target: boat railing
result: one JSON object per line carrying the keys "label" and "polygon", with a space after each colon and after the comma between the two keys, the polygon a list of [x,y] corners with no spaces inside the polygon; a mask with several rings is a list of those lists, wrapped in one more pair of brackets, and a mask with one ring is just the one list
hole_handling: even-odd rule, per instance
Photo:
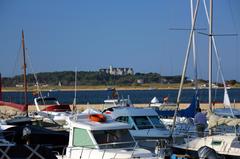
{"label": "boat railing", "polygon": [[52,151],[45,147],[40,144],[33,145],[23,144],[5,144],[7,145],[3,145],[0,149],[0,157],[5,159],[20,158],[36,158],[43,159],[50,158],[54,158],[55,156]]}
{"label": "boat railing", "polygon": [[123,148],[132,149],[134,146],[135,148],[138,143],[133,141],[134,142],[114,142],[110,143],[98,144],[97,146],[101,149],[114,149]]}
{"label": "boat railing", "polygon": [[[102,157],[100,158],[104,158],[106,151],[113,150],[122,149],[132,151],[132,153],[131,155],[132,157],[135,151],[138,146],[137,142],[118,142],[114,143],[109,143],[103,144],[91,145],[77,146],[71,146],[73,147],[65,146],[63,149],[62,153],[61,155],[63,159],[67,148],[68,148],[72,151],[69,153],[72,153],[74,151],[79,151],[80,155],[80,158],[82,158],[83,153],[85,150],[90,152],[89,153],[88,155],[91,156],[92,153],[94,153],[94,150],[102,151]],[[116,147],[113,145],[120,145],[122,144],[131,145],[132,143],[132,146],[124,147]],[[118,151],[116,151],[114,156],[116,156],[112,158],[114,159],[118,155]],[[106,146],[109,146],[110,144],[111,148]],[[115,153],[113,152],[111,151],[111,153]],[[60,153],[56,153],[57,155]],[[105,148],[102,147],[105,146]]]}

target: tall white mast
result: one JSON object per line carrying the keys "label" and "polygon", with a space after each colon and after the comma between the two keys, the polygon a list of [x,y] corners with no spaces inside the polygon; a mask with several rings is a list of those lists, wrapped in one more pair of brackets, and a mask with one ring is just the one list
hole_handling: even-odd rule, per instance
{"label": "tall white mast", "polygon": [[212,27],[213,21],[212,23],[213,19],[212,20],[213,16],[213,0],[209,0],[210,2],[210,6],[209,10],[210,10],[209,16],[210,14],[209,21],[210,19],[209,24],[209,51],[208,49],[209,53],[209,106],[211,112],[212,110],[212,94],[211,96],[212,88],[212,35],[213,37],[212,33],[213,35]]}
{"label": "tall white mast", "polygon": [[171,135],[173,134],[176,123],[176,118],[179,107],[180,102],[180,98],[183,86],[185,76],[186,72],[187,65],[189,57],[190,51],[192,44],[192,40],[193,34],[195,27],[196,20],[199,6],[199,1],[201,0],[197,0],[196,6],[194,12],[193,20],[191,28],[191,31],[189,37],[188,45],[185,57],[183,69],[182,74],[180,86],[178,93],[176,106],[173,119],[173,125],[171,131]]}
{"label": "tall white mast", "polygon": [[[193,57],[194,73],[194,84],[196,91],[198,88],[198,83],[197,78],[198,80],[197,76],[198,72],[197,74],[197,68],[196,53],[196,47],[195,43],[196,45],[195,36],[195,31],[193,32],[192,41]],[[193,4],[193,0],[190,0],[191,12],[191,18],[192,26],[194,21],[194,17],[193,13],[194,15]]]}

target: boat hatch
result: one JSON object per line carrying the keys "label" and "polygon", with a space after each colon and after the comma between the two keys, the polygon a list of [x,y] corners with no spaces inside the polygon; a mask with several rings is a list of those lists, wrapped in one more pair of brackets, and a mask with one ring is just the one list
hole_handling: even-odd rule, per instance
{"label": "boat hatch", "polygon": [[133,139],[128,130],[129,129],[118,129],[116,130],[96,130],[92,131],[92,133],[100,149],[108,149],[119,148],[134,147],[135,145],[135,143]]}
{"label": "boat hatch", "polygon": [[92,140],[87,131],[87,130],[79,128],[74,128],[73,131],[73,146],[80,147],[95,148],[94,144]]}
{"label": "boat hatch", "polygon": [[218,146],[222,144],[222,141],[220,140],[213,140],[211,144],[211,145],[216,146]]}

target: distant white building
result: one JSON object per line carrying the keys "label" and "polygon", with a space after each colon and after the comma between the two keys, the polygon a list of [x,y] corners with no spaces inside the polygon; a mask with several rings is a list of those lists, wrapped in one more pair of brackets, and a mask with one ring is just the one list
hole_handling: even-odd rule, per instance
{"label": "distant white building", "polygon": [[134,72],[132,68],[114,68],[111,66],[107,69],[99,69],[99,72],[102,72],[113,75],[134,75]]}
{"label": "distant white building", "polygon": [[16,84],[16,87],[19,88],[23,88],[23,85],[21,84]]}
{"label": "distant white building", "polygon": [[144,82],[144,80],[142,79],[137,79],[137,83],[139,84],[143,84]]}

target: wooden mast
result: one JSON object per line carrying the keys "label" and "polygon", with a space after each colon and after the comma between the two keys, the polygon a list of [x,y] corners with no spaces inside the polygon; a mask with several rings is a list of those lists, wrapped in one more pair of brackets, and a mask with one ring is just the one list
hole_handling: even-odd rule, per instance
{"label": "wooden mast", "polygon": [[28,104],[27,97],[27,85],[26,70],[26,66],[27,68],[26,62],[25,47],[24,36],[24,32],[22,29],[22,42],[23,56],[23,64],[24,76],[23,74],[24,82],[24,103],[27,115],[28,113],[28,106],[27,102]]}

